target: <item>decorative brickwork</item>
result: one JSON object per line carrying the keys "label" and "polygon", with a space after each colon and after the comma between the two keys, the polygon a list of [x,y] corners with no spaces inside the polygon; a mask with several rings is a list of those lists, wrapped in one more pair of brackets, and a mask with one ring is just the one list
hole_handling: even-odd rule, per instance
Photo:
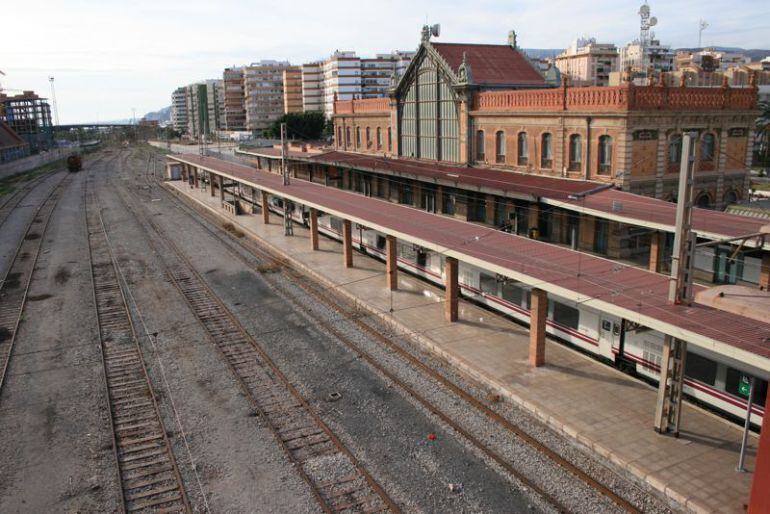
{"label": "decorative brickwork", "polygon": [[388,98],[373,98],[369,99],[360,99],[335,102],[335,114],[371,113],[376,112],[383,113],[387,113],[390,111],[389,100]]}
{"label": "decorative brickwork", "polygon": [[490,91],[475,93],[473,102],[474,110],[483,112],[532,111],[616,112],[656,110],[679,111],[748,110],[754,109],[757,103],[757,90],[753,88],[674,88],[662,86],[636,86],[629,84],[621,86],[568,88],[506,91]]}

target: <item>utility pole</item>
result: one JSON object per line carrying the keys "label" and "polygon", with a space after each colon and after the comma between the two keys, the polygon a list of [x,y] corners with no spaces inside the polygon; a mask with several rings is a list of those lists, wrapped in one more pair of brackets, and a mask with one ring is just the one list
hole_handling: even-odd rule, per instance
{"label": "utility pole", "polygon": [[[290,182],[288,170],[286,163],[286,123],[281,123],[280,127],[281,147],[281,169],[284,186],[289,186]],[[289,236],[293,235],[293,221],[291,216],[292,206],[291,202],[287,199],[285,197],[283,201],[284,209],[284,217],[285,235]]]}
{"label": "utility pole", "polygon": [[[694,157],[692,153],[693,142],[698,136],[694,133],[684,133],[682,139],[682,152],[677,203],[675,232],[668,300],[671,305],[692,303],[693,294],[692,281],[696,237],[692,230],[692,200]],[[655,417],[655,430],[659,433],[671,433],[678,438],[680,424],[683,384],[686,361],[687,346],[685,342],[666,334],[663,346],[658,394]]]}

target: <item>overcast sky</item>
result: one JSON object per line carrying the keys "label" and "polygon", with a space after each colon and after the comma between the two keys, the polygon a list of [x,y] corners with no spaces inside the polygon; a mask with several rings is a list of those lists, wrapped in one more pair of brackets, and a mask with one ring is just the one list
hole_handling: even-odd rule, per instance
{"label": "overcast sky", "polygon": [[[421,26],[427,21],[442,24],[441,42],[505,43],[508,30],[516,30],[520,46],[527,48],[565,48],[575,36],[588,35],[621,45],[637,37],[639,29],[638,0],[589,0],[440,1],[400,0],[385,2],[338,1],[140,0],[101,0],[9,1],[3,6],[0,39],[0,84],[7,89],[31,89],[50,97],[49,76],[54,76],[60,123],[69,123],[129,118],[134,107],[138,116],[168,105],[173,88],[206,78],[220,78],[223,67],[267,59],[289,60],[296,64],[325,57],[336,49],[355,50],[362,56],[398,49],[416,49]],[[662,43],[677,47],[697,45],[699,17],[709,22],[702,44],[751,48],[770,48],[770,0],[654,0],[650,8],[659,21],[655,30]]]}

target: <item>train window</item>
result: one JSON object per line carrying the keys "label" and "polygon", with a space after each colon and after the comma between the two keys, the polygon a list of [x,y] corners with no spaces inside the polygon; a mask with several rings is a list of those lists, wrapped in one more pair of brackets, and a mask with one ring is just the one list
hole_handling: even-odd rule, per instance
{"label": "train window", "polygon": [[[747,399],[747,396],[740,394],[739,387],[741,383],[742,377],[750,378],[749,374],[727,366],[727,370],[725,384],[725,391],[737,397]],[[767,382],[760,379],[755,379],[754,404],[764,407],[767,394]],[[690,355],[687,358],[689,362]]]}
{"label": "train window", "polygon": [[495,276],[482,273],[480,275],[480,288],[482,292],[493,295],[497,295],[497,280]]}
{"label": "train window", "polygon": [[378,235],[376,241],[376,247],[381,250],[385,248],[386,243],[386,239],[383,235]]}
{"label": "train window", "polygon": [[502,285],[502,295],[503,299],[515,305],[520,306],[522,302],[523,294],[523,289],[511,283],[505,282]]}
{"label": "train window", "polygon": [[419,251],[417,254],[416,259],[416,264],[420,267],[425,268],[427,264],[427,252],[423,251]]}
{"label": "train window", "polygon": [[712,360],[694,353],[688,353],[686,358],[685,375],[688,377],[709,385],[714,385],[715,383],[717,372],[717,363]]}
{"label": "train window", "polygon": [[330,224],[331,228],[335,231],[340,232],[342,231],[342,221],[340,218],[332,217],[330,219]]}
{"label": "train window", "polygon": [[553,321],[561,325],[574,329],[578,329],[579,316],[580,312],[577,308],[557,302],[553,302]]}
{"label": "train window", "polygon": [[611,321],[607,320],[602,320],[602,330],[605,331],[609,332],[612,328],[612,324]]}

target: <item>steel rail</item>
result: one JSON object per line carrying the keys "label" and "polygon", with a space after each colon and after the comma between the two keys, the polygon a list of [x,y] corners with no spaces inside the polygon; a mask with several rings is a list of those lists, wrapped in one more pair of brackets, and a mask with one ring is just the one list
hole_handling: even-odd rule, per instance
{"label": "steel rail", "polygon": [[69,184],[71,176],[65,174],[35,210],[26,227],[23,235],[16,248],[12,261],[0,283],[0,395],[5,382],[5,377],[13,350],[32,278],[49,222],[65,185]]}
{"label": "steel rail", "polygon": [[[199,219],[200,212],[192,208],[173,194],[164,188],[160,187],[168,196],[189,212],[197,215],[189,217],[195,220],[210,233],[223,242],[227,241],[238,244],[248,252],[261,254],[266,259],[290,271],[290,279],[294,283],[337,312],[344,318],[354,323],[367,333],[448,389],[493,421],[514,435],[597,492],[606,497],[626,512],[637,513],[642,511],[632,503],[541,442],[488,406],[484,402],[442,375],[405,349],[382,334],[363,320],[360,314],[346,309],[338,301],[333,300],[328,287],[320,290],[315,286],[309,286],[307,276],[297,271],[289,260],[282,256],[278,256],[255,245],[248,245],[228,232],[215,231]],[[317,316],[316,321],[325,327],[356,353],[361,355],[373,367],[403,388],[407,393],[440,418],[512,475],[546,498],[552,497],[516,470],[502,457],[454,422],[451,418],[413,389],[384,368],[368,353],[342,333],[332,327],[327,321]],[[234,251],[226,245],[232,254],[259,273],[255,265],[238,252]],[[292,297],[291,292],[281,289],[287,296]],[[548,500],[558,507],[558,500]]]}
{"label": "steel rail", "polygon": [[[113,449],[120,487],[123,512],[192,512],[184,488],[182,479],[161,417],[125,296],[119,282],[114,252],[105,226],[96,192],[84,193],[85,207],[85,223],[88,240],[88,252],[92,286],[92,295],[103,366],[105,397],[109,407]],[[89,173],[86,188],[91,180]]]}
{"label": "steel rail", "polygon": [[[321,418],[255,339],[248,332],[200,275],[182,251],[148,216],[139,214],[122,195],[118,194],[126,209],[146,231],[151,245],[159,256],[167,275],[185,300],[202,327],[212,340],[255,410],[264,420],[284,452],[310,487],[321,508],[328,513],[353,512],[383,512],[400,513],[400,509],[339,438]],[[320,474],[312,469],[325,461],[335,463],[333,469]],[[329,479],[328,474],[332,470],[336,477]]]}
{"label": "steel rail", "polygon": [[39,184],[45,179],[49,178],[56,173],[64,173],[60,170],[52,170],[54,171],[47,172],[27,181],[19,188],[9,195],[0,205],[0,227],[4,224],[13,211],[35,188]]}

